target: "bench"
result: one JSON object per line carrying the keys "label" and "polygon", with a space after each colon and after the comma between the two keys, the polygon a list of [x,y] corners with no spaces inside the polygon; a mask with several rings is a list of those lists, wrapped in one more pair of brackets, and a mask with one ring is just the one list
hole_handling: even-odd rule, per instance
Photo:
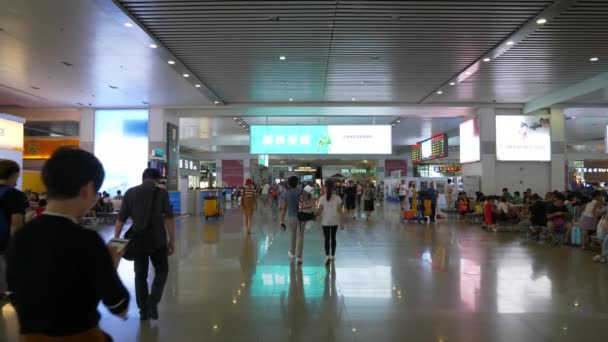
{"label": "bench", "polygon": [[468,223],[479,224],[483,223],[484,215],[482,214],[472,213],[468,213],[464,215],[465,221],[466,222]]}

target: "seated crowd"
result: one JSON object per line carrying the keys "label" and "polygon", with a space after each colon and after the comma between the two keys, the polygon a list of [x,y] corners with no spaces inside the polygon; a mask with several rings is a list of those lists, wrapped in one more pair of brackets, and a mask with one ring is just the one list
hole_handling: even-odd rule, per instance
{"label": "seated crowd", "polygon": [[608,259],[608,197],[606,192],[596,190],[592,191],[562,192],[556,191],[545,194],[544,198],[528,189],[522,194],[517,191],[511,195],[508,189],[504,188],[501,196],[485,195],[481,192],[476,193],[475,199],[469,199],[465,192],[459,193],[456,206],[463,220],[469,215],[477,215],[483,217],[483,229],[489,231],[497,231],[504,227],[516,227],[521,231],[528,232],[530,238],[537,240],[545,236],[552,236],[554,244],[564,244],[579,245],[584,249],[588,249],[593,241],[597,243],[602,247],[602,252],[594,257],[594,261],[605,263]]}

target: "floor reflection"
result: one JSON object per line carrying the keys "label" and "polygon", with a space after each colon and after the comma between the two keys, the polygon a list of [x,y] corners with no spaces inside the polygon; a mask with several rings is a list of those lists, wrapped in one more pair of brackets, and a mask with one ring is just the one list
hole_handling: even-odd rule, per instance
{"label": "floor reflection", "polygon": [[[276,214],[263,207],[255,214],[253,235],[245,235],[239,209],[228,209],[224,220],[207,222],[199,217],[185,217],[178,220],[176,255],[170,258],[170,272],[164,296],[159,308],[162,320],[143,324],[139,322],[135,305],[131,305],[128,322],[112,317],[103,307],[101,326],[119,341],[437,341],[567,341],[575,338],[582,341],[605,341],[608,333],[596,328],[608,317],[608,266],[590,263],[591,253],[571,248],[551,248],[533,243],[524,246],[514,234],[488,234],[475,227],[451,221],[440,221],[433,225],[400,222],[398,205],[388,204],[376,212],[370,221],[350,220],[345,230],[338,232],[337,258],[334,265],[326,267],[320,228],[314,224],[305,234],[304,265],[299,267],[289,262],[287,255],[289,233],[279,231]],[[5,306],[0,317],[0,342],[17,340],[17,318],[11,306]],[[132,263],[122,260],[118,273],[132,293],[134,276]],[[106,240],[113,234],[109,226],[99,231]]]}

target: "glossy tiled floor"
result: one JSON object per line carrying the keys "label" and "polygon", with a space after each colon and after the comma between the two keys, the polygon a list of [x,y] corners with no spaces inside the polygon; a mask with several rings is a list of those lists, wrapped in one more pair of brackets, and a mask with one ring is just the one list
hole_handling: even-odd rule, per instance
{"label": "glossy tiled floor", "polygon": [[[375,214],[370,221],[350,220],[345,231],[339,231],[336,268],[325,269],[321,233],[315,226],[305,234],[304,266],[300,268],[290,265],[287,258],[287,234],[279,231],[276,216],[269,208],[258,211],[254,221],[254,234],[249,238],[244,234],[239,209],[228,209],[225,221],[205,223],[203,218],[191,217],[179,219],[177,254],[170,261],[171,272],[160,310],[161,320],[141,325],[134,303],[127,322],[112,317],[103,309],[102,327],[120,341],[500,341],[607,341],[608,331],[602,326],[608,322],[608,266],[591,263],[592,253],[566,247],[554,248],[534,243],[523,244],[516,235],[508,233],[484,233],[479,228],[443,220],[431,226],[399,222],[397,208],[390,206]],[[11,307],[5,307],[0,322],[0,340],[14,340],[17,328],[15,316]],[[122,262],[120,273],[126,285],[133,291],[132,263]],[[102,228],[101,232],[107,239],[112,231]]]}

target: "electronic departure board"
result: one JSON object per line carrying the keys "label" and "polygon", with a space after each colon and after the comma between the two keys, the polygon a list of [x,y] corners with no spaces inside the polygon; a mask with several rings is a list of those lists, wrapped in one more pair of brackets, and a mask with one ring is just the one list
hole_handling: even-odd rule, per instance
{"label": "electronic departure board", "polygon": [[411,158],[413,163],[418,163],[427,160],[432,160],[447,157],[447,135],[444,133],[418,143],[412,146]]}

